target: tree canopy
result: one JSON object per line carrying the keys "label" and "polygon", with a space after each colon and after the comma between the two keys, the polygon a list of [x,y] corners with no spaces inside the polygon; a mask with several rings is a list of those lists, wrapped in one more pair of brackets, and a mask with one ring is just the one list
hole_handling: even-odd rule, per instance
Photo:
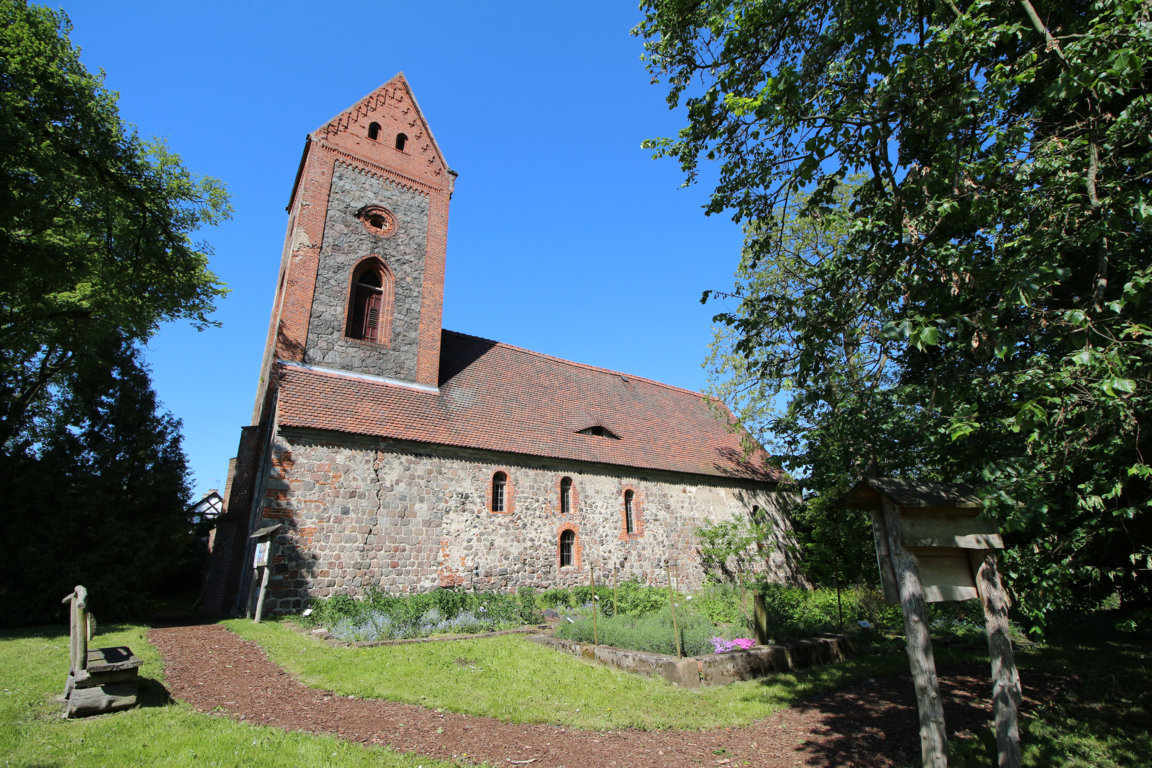
{"label": "tree canopy", "polygon": [[[1052,2],[971,0],[839,2],[832,0],[648,0],[640,26],[652,79],[667,83],[669,105],[685,105],[689,122],[677,136],[647,142],[660,155],[678,159],[689,181],[696,181],[703,162],[715,161],[719,174],[707,211],[730,213],[748,232],[736,310],[720,316],[731,328],[726,355],[746,393],[743,414],[756,426],[775,429],[818,500],[835,496],[871,457],[884,473],[975,483],[1015,544],[1005,569],[1027,612],[1039,620],[1047,610],[1117,594],[1133,608],[1152,601],[1152,470],[1146,462],[1150,441],[1140,422],[1152,403],[1152,321],[1147,300],[1152,271],[1152,9],[1146,0]],[[782,392],[788,407],[774,413],[761,408]]]}
{"label": "tree canopy", "polygon": [[116,95],[103,88],[102,76],[88,72],[68,38],[70,26],[64,14],[15,0],[0,0],[0,484],[5,489],[0,535],[8,554],[0,571],[0,625],[43,620],[60,614],[59,597],[79,583],[89,586],[106,619],[139,610],[149,593],[186,586],[199,575],[198,540],[186,513],[189,489],[178,421],[159,407],[139,347],[162,322],[185,319],[203,327],[224,288],[208,267],[209,247],[192,239],[201,226],[218,222],[230,214],[226,192],[218,180],[194,177],[160,141],[144,141],[118,114]]}
{"label": "tree canopy", "polygon": [[7,555],[0,569],[0,625],[48,621],[60,614],[59,598],[80,583],[90,588],[97,615],[107,619],[138,615],[153,595],[190,589],[198,583],[205,553],[186,508],[189,496],[186,462],[181,443],[180,422],[160,408],[138,349],[113,333],[91,355],[83,355],[56,386],[59,392],[52,410],[37,426],[37,455],[11,455],[0,466],[0,481],[5,489],[5,514],[0,517],[0,540],[4,541]]}
{"label": "tree canopy", "polygon": [[217,180],[193,176],[160,140],[145,141],[119,117],[116,95],[103,87],[102,76],[88,72],[68,38],[70,25],[63,13],[13,0],[0,0],[0,453],[26,451],[36,440],[30,431],[36,410],[48,408],[55,386],[112,331],[131,341],[147,339],[162,322],[184,318],[203,326],[224,288],[208,267],[209,247],[192,239],[199,226],[217,223],[231,213],[225,190]]}

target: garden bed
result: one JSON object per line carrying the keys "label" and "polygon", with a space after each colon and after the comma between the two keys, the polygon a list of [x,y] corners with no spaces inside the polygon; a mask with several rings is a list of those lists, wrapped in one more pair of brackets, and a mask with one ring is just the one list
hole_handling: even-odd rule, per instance
{"label": "garden bed", "polygon": [[544,634],[534,634],[529,639],[547,646],[632,673],[661,676],[675,685],[694,688],[704,685],[721,685],[816,665],[841,661],[856,652],[850,638],[845,635],[825,635],[779,645],[756,646],[750,649],[684,658],[567,640]]}
{"label": "garden bed", "polygon": [[383,646],[390,646],[482,638],[514,634],[527,634],[536,633],[548,629],[548,625],[533,625],[509,629],[477,633],[459,634],[441,634],[412,638],[371,641],[349,641],[343,640],[333,635],[325,627],[312,630],[289,621],[289,625],[301,632],[322,640],[330,645],[341,647],[356,647],[365,648]]}

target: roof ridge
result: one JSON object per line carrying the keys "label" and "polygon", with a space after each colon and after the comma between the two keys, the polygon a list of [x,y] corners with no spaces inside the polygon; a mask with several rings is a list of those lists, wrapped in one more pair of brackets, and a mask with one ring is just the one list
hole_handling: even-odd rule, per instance
{"label": "roof ridge", "polygon": [[723,402],[707,394],[637,375],[615,370],[574,361],[503,342],[443,328],[442,332],[486,342],[514,351],[562,363],[576,367],[608,374],[643,382],[677,392],[691,395],[711,401]]}

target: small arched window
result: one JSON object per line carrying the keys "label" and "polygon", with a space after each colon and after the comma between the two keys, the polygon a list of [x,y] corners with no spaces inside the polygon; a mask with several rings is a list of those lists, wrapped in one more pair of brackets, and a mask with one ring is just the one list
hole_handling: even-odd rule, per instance
{"label": "small arched window", "polygon": [[390,333],[392,281],[391,276],[384,264],[377,259],[371,257],[360,264],[354,272],[349,306],[347,334],[350,338],[386,344],[390,339]]}
{"label": "small arched window", "polygon": [[635,534],[635,526],[633,505],[634,501],[634,491],[630,490],[626,490],[624,496],[625,518],[625,532],[628,534]]}
{"label": "small arched window", "polygon": [[373,122],[369,124],[367,136],[371,140],[376,141],[379,137],[381,127],[378,122]]}
{"label": "small arched window", "polygon": [[491,512],[504,512],[506,507],[506,497],[507,475],[502,471],[497,471],[492,478]]}
{"label": "small arched window", "polygon": [[570,514],[572,506],[572,480],[568,477],[563,477],[560,482],[560,510],[561,514]]}
{"label": "small arched window", "polygon": [[399,133],[396,137],[395,144],[395,148],[402,151],[405,150],[406,144],[409,138],[403,133]]}
{"label": "small arched window", "polygon": [[576,535],[574,531],[570,530],[564,530],[560,536],[560,567],[570,566],[574,564],[574,555]]}

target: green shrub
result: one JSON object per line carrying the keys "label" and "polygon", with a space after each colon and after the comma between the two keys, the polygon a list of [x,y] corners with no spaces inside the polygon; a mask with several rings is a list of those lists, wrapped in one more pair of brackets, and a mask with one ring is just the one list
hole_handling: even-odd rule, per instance
{"label": "green shrub", "polygon": [[[718,584],[714,583],[707,586],[697,594],[693,595],[692,606],[718,625],[729,625],[737,628],[741,631],[750,630],[745,612],[741,607],[741,592],[735,584]],[[753,612],[751,593],[746,608],[749,616]]]}
{"label": "green shrub", "polygon": [[[668,588],[657,587],[642,585],[634,578],[618,583],[616,598],[618,602],[619,613],[637,617],[657,612],[668,606]],[[682,596],[676,593],[676,598],[679,603]]]}
{"label": "green shrub", "polygon": [[[624,614],[598,618],[596,629],[600,644],[635,650],[672,655],[677,653],[670,608],[666,606],[658,611],[639,616]],[[683,655],[693,656],[714,652],[710,639],[718,634],[717,628],[706,616],[681,604],[676,615]],[[558,626],[556,636],[564,639],[590,643],[594,641],[593,621],[589,616],[567,616]]]}
{"label": "green shrub", "polygon": [[[634,578],[619,582],[614,589],[610,583],[598,584],[595,591],[597,597],[598,609],[603,615],[610,616],[617,612],[633,616],[641,616],[658,611],[668,605],[668,592],[667,588],[642,585]],[[545,607],[563,613],[565,609],[574,609],[590,604],[593,594],[591,586],[578,586],[570,588],[552,588],[540,594],[540,603]],[[678,600],[684,600],[684,595],[676,593]]]}
{"label": "green shrub", "polygon": [[555,610],[564,607],[570,607],[574,605],[572,595],[569,589],[565,588],[552,588],[545,591],[539,595],[539,602],[544,608]]}
{"label": "green shrub", "polygon": [[[861,587],[842,588],[838,603],[836,590],[827,588],[811,589],[778,584],[762,584],[757,588],[766,608],[768,633],[772,642],[781,642],[822,633],[855,630],[858,621],[865,620],[875,626],[886,627],[891,623],[892,614],[882,600]],[[895,616],[897,622],[901,622],[898,605]]]}
{"label": "green shrub", "polygon": [[[866,621],[878,629],[897,632],[903,632],[903,619],[900,605],[887,605],[880,591],[866,586],[852,586],[842,588],[838,607],[836,590],[827,588],[811,589],[775,584],[762,584],[757,591],[764,601],[770,638],[775,643],[821,633],[856,630],[859,621]],[[984,618],[979,600],[928,604],[927,609],[930,629],[934,634],[964,637],[984,633]]]}

